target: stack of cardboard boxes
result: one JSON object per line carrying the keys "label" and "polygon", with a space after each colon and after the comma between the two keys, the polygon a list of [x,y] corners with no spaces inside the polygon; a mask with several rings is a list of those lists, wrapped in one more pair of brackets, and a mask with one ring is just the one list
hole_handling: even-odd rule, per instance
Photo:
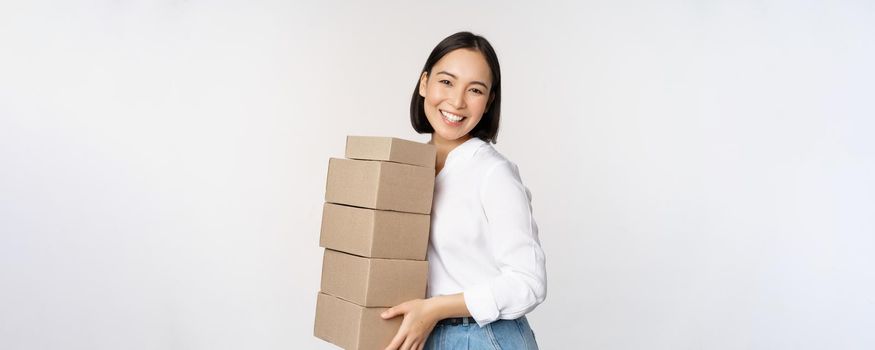
{"label": "stack of cardboard boxes", "polygon": [[436,150],[434,146],[395,138],[348,136],[346,147],[346,159],[330,158],[321,230],[320,246],[325,248],[322,267],[321,291],[318,295],[314,331],[315,336],[348,350],[383,349],[388,345],[400,326],[401,317],[385,321],[379,316],[385,309],[409,300],[425,297],[427,276],[426,256],[433,194]]}

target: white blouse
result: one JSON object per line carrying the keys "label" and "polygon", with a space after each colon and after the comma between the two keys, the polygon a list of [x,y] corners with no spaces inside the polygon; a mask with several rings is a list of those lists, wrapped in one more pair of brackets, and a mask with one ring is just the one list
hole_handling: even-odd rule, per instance
{"label": "white blouse", "polygon": [[427,293],[429,297],[464,292],[465,304],[480,327],[499,319],[516,319],[531,311],[546,298],[545,256],[539,242],[537,225],[532,215],[531,194],[521,181],[517,166],[495,150],[490,144],[474,137],[453,149],[448,155],[444,167],[436,177],[428,252],[429,274]]}

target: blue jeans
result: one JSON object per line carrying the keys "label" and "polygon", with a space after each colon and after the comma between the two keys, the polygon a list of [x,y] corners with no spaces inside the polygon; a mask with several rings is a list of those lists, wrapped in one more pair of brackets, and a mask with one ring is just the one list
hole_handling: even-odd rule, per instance
{"label": "blue jeans", "polygon": [[524,316],[514,320],[498,320],[481,328],[475,323],[471,323],[455,325],[437,325],[429,336],[423,350],[537,350],[538,348],[533,332]]}

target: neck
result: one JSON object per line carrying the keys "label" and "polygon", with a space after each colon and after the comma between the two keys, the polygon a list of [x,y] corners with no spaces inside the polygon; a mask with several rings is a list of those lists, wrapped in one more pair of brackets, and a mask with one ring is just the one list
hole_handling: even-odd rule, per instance
{"label": "neck", "polygon": [[439,173],[444,166],[448,154],[454,149],[466,141],[472,138],[469,134],[454,140],[447,140],[433,133],[430,143],[436,146],[437,155],[436,164],[436,174]]}

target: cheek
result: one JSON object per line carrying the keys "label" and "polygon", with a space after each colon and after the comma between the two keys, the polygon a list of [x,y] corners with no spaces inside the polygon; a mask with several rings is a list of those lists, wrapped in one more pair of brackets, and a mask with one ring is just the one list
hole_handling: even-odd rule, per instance
{"label": "cheek", "polygon": [[470,108],[477,111],[481,114],[485,111],[488,100],[489,99],[485,98],[478,96],[478,97],[470,99],[468,103],[469,103],[469,108]]}
{"label": "cheek", "polygon": [[426,105],[432,107],[436,106],[438,102],[438,101],[434,95],[435,94],[429,94],[425,99]]}
{"label": "cheek", "polygon": [[444,100],[443,92],[439,89],[435,88],[430,88],[428,93],[425,99],[428,105],[436,106],[443,100]]}

